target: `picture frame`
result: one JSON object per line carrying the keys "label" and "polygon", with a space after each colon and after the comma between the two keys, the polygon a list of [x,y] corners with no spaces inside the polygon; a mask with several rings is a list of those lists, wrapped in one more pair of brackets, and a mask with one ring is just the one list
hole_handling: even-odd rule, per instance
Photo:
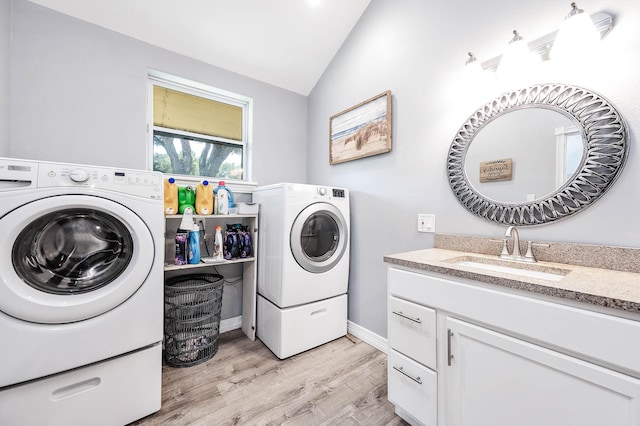
{"label": "picture frame", "polygon": [[331,165],[337,164],[384,153],[390,152],[392,147],[391,132],[392,115],[391,110],[391,102],[392,96],[391,91],[388,90],[364,101],[330,117],[329,161]]}
{"label": "picture frame", "polygon": [[482,183],[493,182],[512,181],[512,158],[506,158],[492,161],[479,162],[479,182]]}

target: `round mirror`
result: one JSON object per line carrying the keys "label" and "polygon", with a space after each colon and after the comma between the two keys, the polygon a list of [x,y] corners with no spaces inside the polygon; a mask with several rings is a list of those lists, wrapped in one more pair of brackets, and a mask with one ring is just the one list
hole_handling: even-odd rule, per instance
{"label": "round mirror", "polygon": [[604,193],[618,177],[626,159],[628,148],[626,129],[622,117],[608,101],[598,94],[579,87],[556,84],[544,84],[506,93],[477,110],[460,128],[449,149],[447,172],[452,190],[462,205],[474,214],[497,223],[522,226],[544,224],[570,216],[590,205]]}
{"label": "round mirror", "polygon": [[468,181],[476,192],[489,199],[504,203],[517,203],[536,200],[546,197],[561,187],[573,176],[582,160],[582,156],[585,150],[582,134],[573,120],[559,111],[537,107],[508,111],[479,130],[468,147],[464,163],[464,170]]}

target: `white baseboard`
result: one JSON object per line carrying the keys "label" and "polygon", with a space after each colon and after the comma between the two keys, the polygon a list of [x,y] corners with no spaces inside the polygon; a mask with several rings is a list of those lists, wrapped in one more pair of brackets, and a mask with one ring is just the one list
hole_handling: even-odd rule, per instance
{"label": "white baseboard", "polygon": [[379,335],[351,321],[348,321],[348,333],[370,345],[379,350],[385,353],[388,353],[388,344],[386,339]]}
{"label": "white baseboard", "polygon": [[238,316],[236,317],[230,318],[223,320],[220,321],[220,328],[219,333],[222,333],[242,328],[242,316]]}

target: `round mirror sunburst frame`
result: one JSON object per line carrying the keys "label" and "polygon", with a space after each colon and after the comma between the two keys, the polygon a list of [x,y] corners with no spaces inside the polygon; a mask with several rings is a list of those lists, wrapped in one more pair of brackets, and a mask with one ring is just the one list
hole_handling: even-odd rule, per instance
{"label": "round mirror sunburst frame", "polygon": [[[461,204],[475,215],[500,224],[520,226],[545,224],[565,218],[586,208],[603,195],[612,185],[619,175],[625,163],[628,151],[627,133],[624,120],[612,104],[601,96],[584,88],[560,84],[541,84],[506,93],[480,108],[464,123],[457,133],[449,149],[447,165],[448,178],[453,192]],[[554,192],[542,199],[523,203],[501,203],[484,197],[476,191],[468,181],[464,171],[464,162],[467,150],[478,131],[491,121],[509,111],[531,107],[539,107],[553,109],[571,117],[579,123],[586,148],[582,161],[573,177]]]}

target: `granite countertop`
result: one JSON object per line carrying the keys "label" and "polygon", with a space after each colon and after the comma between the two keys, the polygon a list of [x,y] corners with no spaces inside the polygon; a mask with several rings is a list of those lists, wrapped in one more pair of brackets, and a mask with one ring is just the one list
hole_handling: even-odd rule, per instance
{"label": "granite countertop", "polygon": [[548,262],[538,262],[534,264],[517,263],[517,267],[565,275],[560,281],[554,281],[515,274],[485,270],[470,266],[458,265],[456,261],[472,258],[482,263],[509,265],[508,261],[499,260],[498,256],[465,252],[438,248],[434,248],[384,256],[384,261],[390,264],[466,279],[532,292],[635,313],[640,313],[640,273],[594,268],[569,264]]}

